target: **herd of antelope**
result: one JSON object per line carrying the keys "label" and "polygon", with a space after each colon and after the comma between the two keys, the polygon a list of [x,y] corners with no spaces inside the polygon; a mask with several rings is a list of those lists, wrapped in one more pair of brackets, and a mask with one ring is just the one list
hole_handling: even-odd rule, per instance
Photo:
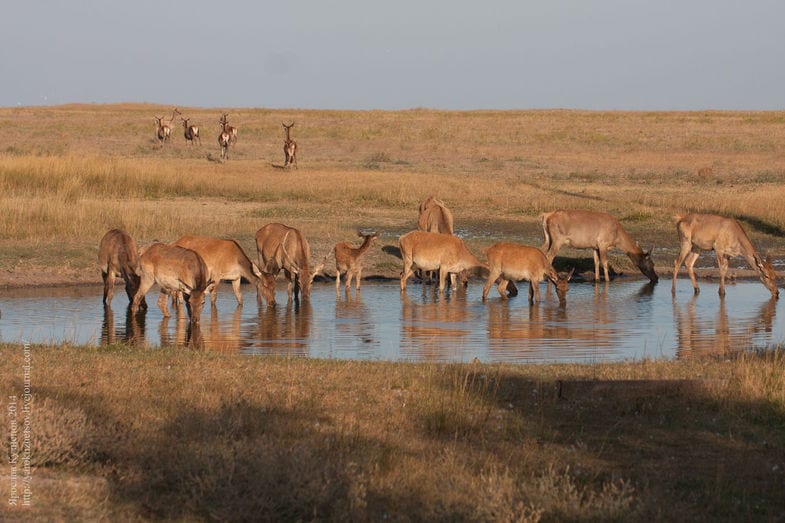
{"label": "herd of antelope", "polygon": [[[197,144],[201,145],[200,130],[198,126],[190,124],[190,118],[184,118],[182,113],[175,107],[171,117],[167,119],[162,116],[154,116],[156,128],[155,137],[161,148],[165,145],[171,136],[175,118],[179,116],[182,124],[186,144]],[[230,147],[237,143],[238,128],[229,124],[228,113],[223,113],[218,121],[220,129],[217,139],[220,148],[222,161],[228,160]],[[297,166],[297,142],[291,138],[291,130],[296,123],[288,124],[282,123],[284,131],[284,167]]]}
{"label": "herd of antelope", "polygon": [[[165,318],[169,316],[169,297],[179,310],[184,302],[192,325],[199,323],[201,310],[208,294],[215,306],[217,283],[230,280],[238,305],[242,305],[241,277],[256,286],[258,305],[275,306],[275,278],[282,271],[286,279],[288,300],[308,300],[314,277],[322,272],[329,255],[315,267],[311,267],[309,244],[300,230],[280,223],[269,223],[256,232],[257,261],[252,261],[235,240],[192,236],[184,236],[171,243],[155,243],[140,248],[127,232],[115,228],[105,234],[99,244],[99,262],[104,284],[103,303],[110,306],[116,276],[124,280],[132,314],[147,309],[145,295],[155,283],[160,289],[158,304]],[[400,287],[402,294],[415,269],[438,272],[440,293],[445,291],[448,275],[452,286],[456,285],[458,275],[466,285],[468,271],[480,268],[488,272],[481,299],[486,300],[494,283],[502,299],[517,295],[516,281],[529,281],[529,304],[540,301],[539,284],[544,281],[554,285],[561,306],[565,304],[569,281],[575,272],[558,273],[551,264],[562,246],[592,250],[594,257],[594,281],[599,283],[601,266],[606,283],[610,280],[607,255],[610,248],[623,251],[652,283],[658,282],[650,252],[643,251],[613,216],[604,212],[577,210],[560,210],[542,214],[542,224],[545,241],[540,248],[507,242],[497,243],[485,250],[487,262],[479,260],[453,231],[453,215],[441,200],[430,196],[419,208],[418,229],[399,236],[399,247],[403,265],[400,278]],[[778,298],[776,275],[769,256],[764,260],[756,251],[745,232],[736,220],[716,215],[692,213],[675,218],[681,248],[673,267],[672,293],[676,291],[676,282],[681,265],[686,267],[696,295],[699,291],[693,267],[701,251],[715,251],[720,272],[719,294],[724,296],[729,257],[742,256],[755,271],[774,298]],[[337,294],[341,284],[341,273],[346,275],[345,286],[348,293],[354,276],[356,290],[360,290],[364,256],[380,234],[358,232],[362,240],[359,245],[344,241],[334,245]]]}

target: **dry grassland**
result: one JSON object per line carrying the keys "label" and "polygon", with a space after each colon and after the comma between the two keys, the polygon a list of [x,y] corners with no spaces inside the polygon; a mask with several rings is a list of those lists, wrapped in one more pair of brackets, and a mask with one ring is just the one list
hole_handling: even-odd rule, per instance
{"label": "dry grassland", "polygon": [[[0,507],[0,520],[392,520],[508,521],[567,520],[781,520],[785,518],[785,361],[781,351],[723,359],[580,366],[446,365],[261,358],[188,350],[33,346],[33,506],[27,510]],[[648,113],[561,111],[292,111],[180,108],[202,131],[202,147],[186,146],[179,125],[165,148],[154,141],[153,115],[171,115],[171,108],[138,104],[0,109],[0,286],[99,281],[96,259],[98,240],[109,227],[124,227],[141,243],[193,234],[236,238],[253,257],[255,231],[268,222],[280,221],[302,229],[318,259],[361,227],[381,231],[380,246],[368,258],[365,275],[398,276],[401,261],[393,253],[399,235],[416,227],[416,207],[430,193],[442,198],[454,212],[457,228],[475,252],[500,240],[541,245],[538,214],[558,207],[611,211],[646,249],[653,244],[657,269],[668,274],[677,250],[672,214],[692,210],[739,217],[759,249],[785,258],[785,112]],[[17,394],[23,388],[21,346],[0,344],[0,394]],[[218,162],[217,121],[223,111],[240,131],[227,163]],[[299,170],[283,170],[282,122],[296,121]],[[611,258],[617,269],[636,274],[624,255]],[[5,459],[0,484],[3,497],[11,480]],[[560,254],[590,260],[590,253],[564,251]],[[9,435],[9,417],[2,416],[0,434]]]}
{"label": "dry grassland", "polygon": [[[585,208],[613,212],[644,248],[655,247],[654,259],[660,271],[668,271],[675,255],[676,237],[672,214],[691,210],[721,213],[740,218],[760,250],[785,257],[785,212],[780,204],[785,194],[785,112],[720,112],[664,113],[557,111],[289,111],[179,108],[202,128],[203,146],[186,146],[180,126],[175,126],[171,141],[161,149],[154,138],[153,115],[171,115],[171,108],[141,105],[78,105],[36,108],[0,108],[0,236],[1,283],[36,283],[25,275],[35,268],[43,282],[70,278],[98,281],[94,263],[98,239],[110,227],[124,227],[139,241],[172,240],[186,233],[236,238],[253,254],[253,235],[263,224],[278,221],[301,228],[310,240],[315,259],[328,253],[334,243],[353,238],[356,227],[381,230],[380,248],[371,253],[367,274],[397,275],[401,262],[383,246],[396,246],[398,235],[416,227],[416,206],[431,193],[443,198],[456,216],[456,227],[476,251],[502,239],[540,246],[543,241],[537,214],[557,208]],[[218,163],[217,118],[226,110],[240,135],[227,163]],[[283,170],[282,121],[297,121],[293,134],[299,145],[299,170]],[[625,256],[611,259],[618,269],[631,272]],[[565,251],[565,255],[590,259],[590,254]]]}
{"label": "dry grassland", "polygon": [[[695,520],[772,521],[785,518],[785,359],[781,352],[744,356],[734,361],[699,360],[586,366],[449,365],[266,358],[182,350],[143,350],[120,346],[90,348],[34,346],[32,351],[34,398],[32,425],[33,505],[28,509],[1,506],[0,515],[27,520],[73,520],[434,521]],[[22,394],[22,352],[19,346],[0,345],[0,391]],[[0,482],[7,494],[11,479],[7,461]],[[8,416],[2,416],[0,431],[9,434]]]}

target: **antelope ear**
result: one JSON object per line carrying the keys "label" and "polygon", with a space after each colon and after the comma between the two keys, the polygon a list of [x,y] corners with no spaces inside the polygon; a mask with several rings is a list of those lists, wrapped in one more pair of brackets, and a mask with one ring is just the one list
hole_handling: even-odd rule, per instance
{"label": "antelope ear", "polygon": [[181,279],[178,279],[179,283],[182,285],[184,289],[186,289],[189,294],[192,292],[193,288]]}

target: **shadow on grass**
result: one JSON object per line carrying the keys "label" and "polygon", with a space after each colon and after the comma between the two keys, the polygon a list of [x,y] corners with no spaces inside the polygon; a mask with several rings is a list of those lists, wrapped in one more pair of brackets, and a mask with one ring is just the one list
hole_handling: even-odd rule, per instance
{"label": "shadow on grass", "polygon": [[740,214],[738,215],[734,215],[733,217],[750,225],[754,229],[760,232],[778,237],[785,237],[785,230],[775,224],[769,223],[758,218],[746,215]]}
{"label": "shadow on grass", "polygon": [[182,519],[268,521],[333,520],[348,516],[363,519],[366,502],[364,493],[356,488],[363,483],[362,471],[370,458],[386,452],[379,444],[363,439],[357,433],[332,430],[331,421],[307,409],[276,410],[244,398],[223,401],[217,409],[183,408],[160,426],[139,426],[138,422],[113,419],[104,407],[102,397],[63,393],[43,387],[36,392],[41,397],[56,397],[58,401],[85,412],[90,420],[101,420],[101,427],[84,443],[92,448],[93,462],[111,468],[110,486],[114,502],[121,506],[131,504],[147,517],[155,519]]}
{"label": "shadow on grass", "polygon": [[[692,520],[698,519],[779,520],[785,516],[785,461],[785,412],[782,406],[767,401],[741,401],[725,381],[667,379],[627,380],[562,380],[542,381],[525,375],[501,371],[495,375],[487,369],[474,370],[469,366],[453,366],[445,372],[441,383],[448,395],[465,395],[464,404],[485,404],[495,412],[508,411],[517,422],[508,424],[514,431],[500,437],[538,443],[541,448],[563,448],[562,466],[575,471],[586,470],[586,474],[581,480],[601,488],[601,483],[617,478],[629,479],[635,487],[639,514],[635,517]],[[446,409],[429,415],[423,422],[427,435],[447,441],[461,439],[469,445],[488,448],[486,426],[494,420],[476,416],[477,406],[473,415],[464,414],[470,409]],[[457,368],[466,372],[456,379]]]}

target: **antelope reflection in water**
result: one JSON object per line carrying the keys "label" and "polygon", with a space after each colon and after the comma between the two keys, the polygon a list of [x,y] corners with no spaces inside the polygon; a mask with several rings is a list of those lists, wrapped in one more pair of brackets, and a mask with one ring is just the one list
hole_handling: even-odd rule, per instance
{"label": "antelope reflection in water", "polygon": [[101,345],[110,345],[118,342],[133,345],[145,344],[145,314],[134,315],[131,311],[130,305],[125,308],[125,328],[117,332],[114,313],[110,305],[105,305],[104,310],[103,321],[101,329],[101,337],[100,341]]}
{"label": "antelope reflection in water", "polygon": [[693,294],[686,306],[686,310],[682,310],[675,297],[673,299],[673,313],[677,336],[676,357],[682,359],[725,355],[742,352],[753,347],[755,334],[759,332],[771,333],[773,327],[776,310],[777,298],[772,296],[759,307],[757,315],[734,320],[732,326],[728,319],[725,296],[720,296],[716,319],[700,318],[695,306],[700,294]]}
{"label": "antelope reflection in water", "polygon": [[274,308],[259,308],[256,330],[253,335],[252,350],[257,353],[273,355],[298,356],[304,357],[309,355],[310,343],[310,333],[313,314],[313,310],[309,299],[298,301],[291,301],[285,306],[278,306]]}
{"label": "antelope reflection in water", "polygon": [[243,308],[241,305],[237,305],[229,321],[226,316],[220,318],[218,309],[216,305],[211,305],[211,310],[210,321],[205,323],[206,328],[202,330],[203,341],[206,348],[214,350],[238,352],[250,344],[243,338],[241,330],[242,324],[242,316]]}
{"label": "antelope reflection in water", "polygon": [[368,312],[366,306],[362,303],[361,290],[358,288],[353,298],[350,288],[346,286],[343,300],[338,292],[336,292],[335,317],[335,330],[343,335],[360,338],[365,342],[373,341],[374,337],[371,323],[368,319]]}
{"label": "antelope reflection in water", "polygon": [[471,337],[473,329],[470,324],[470,315],[467,307],[466,290],[459,285],[454,293],[446,294],[435,292],[423,284],[422,302],[415,302],[405,293],[401,293],[401,345],[404,352],[415,351],[417,358],[424,360],[447,360],[458,348],[464,348],[468,342],[463,341]]}
{"label": "antelope reflection in water", "polygon": [[571,329],[567,325],[567,308],[545,304],[539,304],[525,308],[511,308],[508,302],[498,299],[487,301],[487,328],[488,346],[490,354],[505,354],[512,348],[511,340],[517,344],[513,347],[517,351],[524,351],[533,353],[540,352],[546,340],[558,340],[572,337]]}

